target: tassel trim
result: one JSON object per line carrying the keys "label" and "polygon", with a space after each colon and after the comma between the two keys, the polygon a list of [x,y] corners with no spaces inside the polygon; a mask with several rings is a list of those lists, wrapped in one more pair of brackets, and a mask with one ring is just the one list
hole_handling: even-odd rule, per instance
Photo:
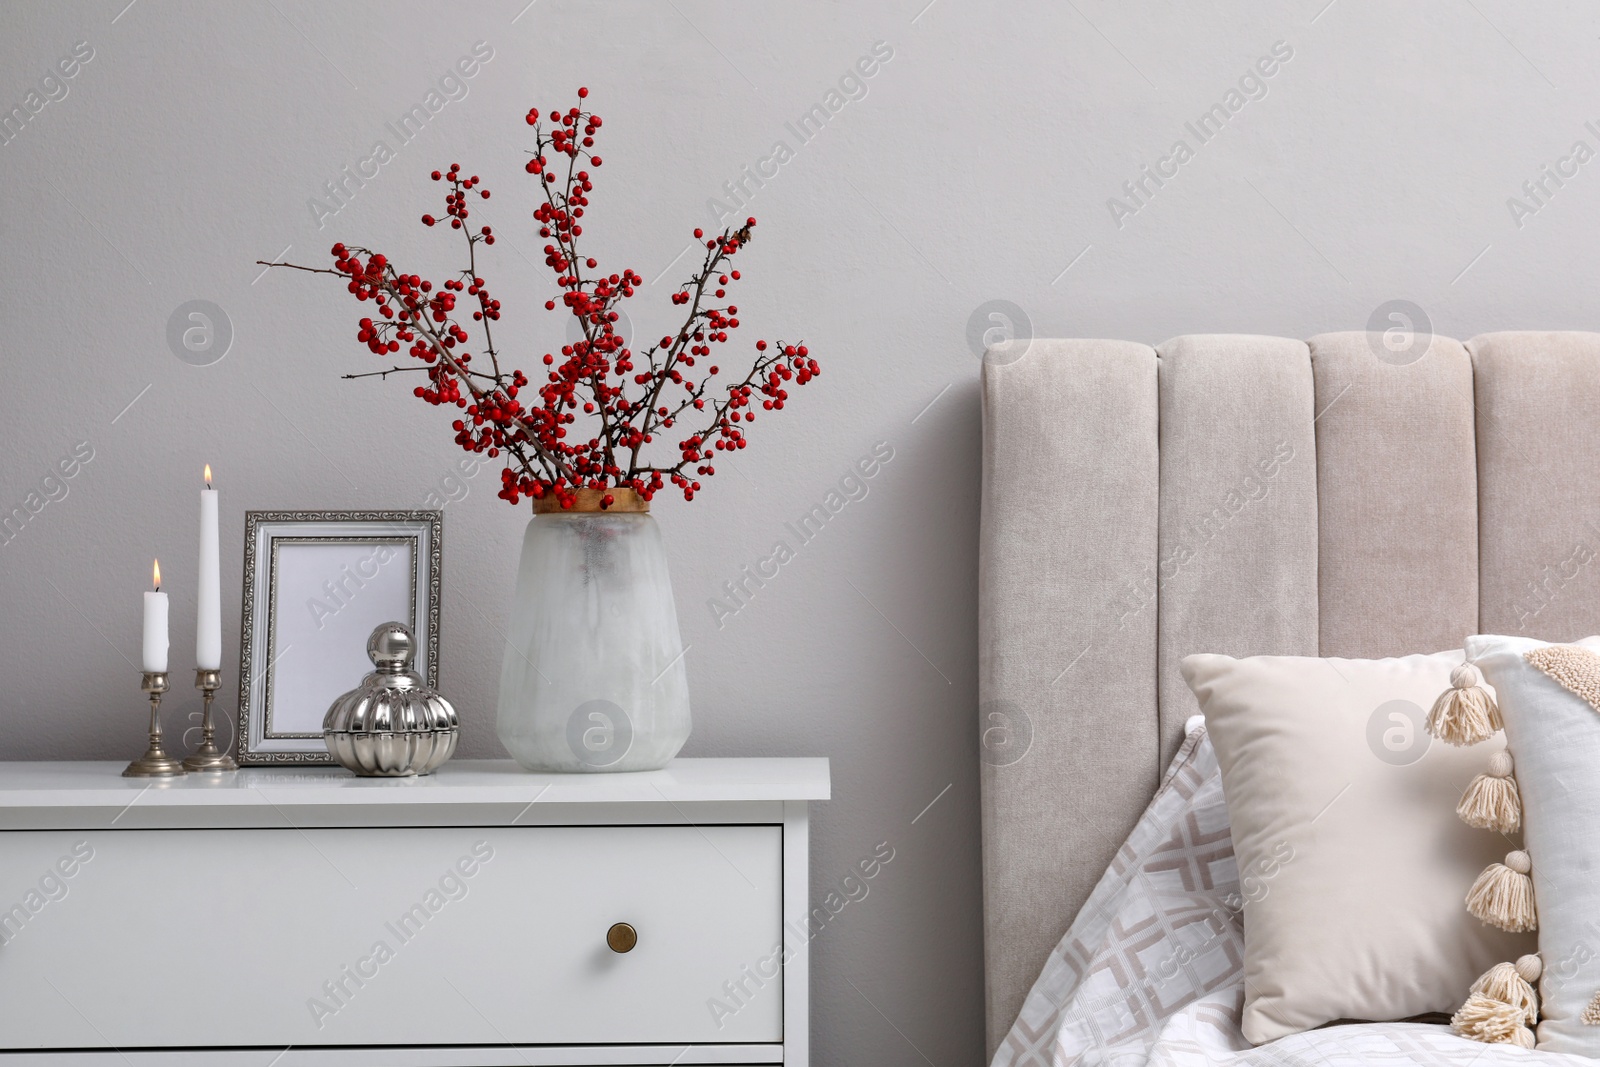
{"label": "tassel trim", "polygon": [[1542,975],[1542,961],[1537,955],[1525,955],[1514,963],[1498,963],[1473,983],[1467,1000],[1451,1019],[1452,1028],[1463,1037],[1484,1043],[1506,1043],[1529,1049],[1535,1046],[1534,1026],[1538,1021],[1538,1001],[1532,985]]}
{"label": "tassel trim", "polygon": [[1426,720],[1426,732],[1453,746],[1469,746],[1488,739],[1503,726],[1500,711],[1492,695],[1483,685],[1482,674],[1472,663],[1462,663],[1451,671],[1451,687],[1437,698]]}
{"label": "tassel trim", "polygon": [[1513,933],[1537,930],[1537,922],[1533,886],[1530,876],[1531,862],[1528,853],[1518,850],[1507,854],[1504,863],[1491,863],[1476,879],[1466,898],[1467,911],[1485,923]]}
{"label": "tassel trim", "polygon": [[1451,1019],[1452,1029],[1463,1038],[1484,1043],[1508,1043],[1530,1049],[1534,1047],[1534,1034],[1526,1024],[1520,1009],[1479,993],[1473,993]]}
{"label": "tassel trim", "polygon": [[1522,957],[1515,963],[1499,963],[1474,982],[1470,989],[1470,993],[1479,993],[1516,1008],[1522,1012],[1528,1025],[1538,1022],[1538,999],[1532,984],[1542,973],[1542,962],[1536,954]]}
{"label": "tassel trim", "polygon": [[1469,826],[1508,834],[1517,832],[1521,825],[1522,809],[1517,784],[1512,774],[1513,762],[1509,753],[1502,751],[1491,758],[1487,771],[1474,779],[1464,793],[1456,809],[1458,816]]}

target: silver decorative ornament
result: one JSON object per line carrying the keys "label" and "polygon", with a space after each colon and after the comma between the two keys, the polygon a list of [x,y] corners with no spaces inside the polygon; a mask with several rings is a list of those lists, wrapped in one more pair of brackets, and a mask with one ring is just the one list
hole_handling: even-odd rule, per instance
{"label": "silver decorative ornament", "polygon": [[429,686],[410,667],[415,648],[415,638],[404,624],[392,622],[379,625],[370,636],[366,648],[375,668],[359,686],[336,699],[323,719],[324,742],[335,761],[358,775],[392,777],[423,775],[433,772],[453,755],[459,739],[459,720],[452,705]]}

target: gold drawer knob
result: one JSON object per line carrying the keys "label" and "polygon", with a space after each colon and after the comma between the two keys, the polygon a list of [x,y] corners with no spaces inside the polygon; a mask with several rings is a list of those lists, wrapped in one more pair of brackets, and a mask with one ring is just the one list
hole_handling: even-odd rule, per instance
{"label": "gold drawer knob", "polygon": [[636,946],[638,938],[637,931],[629,924],[622,921],[611,926],[607,932],[606,943],[611,950],[618,953],[626,953],[630,951]]}

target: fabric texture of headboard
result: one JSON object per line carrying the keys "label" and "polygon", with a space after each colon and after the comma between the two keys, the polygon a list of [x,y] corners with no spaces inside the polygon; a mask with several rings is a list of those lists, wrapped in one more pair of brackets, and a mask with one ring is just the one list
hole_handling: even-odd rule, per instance
{"label": "fabric texture of headboard", "polygon": [[1012,1024],[1040,968],[1150,798],[1196,706],[1177,669],[1180,657],[1196,652],[1374,657],[1457,648],[1470,633],[1494,632],[1568,641],[1600,630],[1600,468],[1600,333],[1498,332],[1463,343],[1434,335],[1416,359],[1387,350],[1380,335],[1354,331],[1296,340],[1240,335],[1183,336],[1157,347],[1104,339],[1011,341],[986,355],[983,382],[984,437],[980,577],[980,697],[988,1045],[991,1052]]}

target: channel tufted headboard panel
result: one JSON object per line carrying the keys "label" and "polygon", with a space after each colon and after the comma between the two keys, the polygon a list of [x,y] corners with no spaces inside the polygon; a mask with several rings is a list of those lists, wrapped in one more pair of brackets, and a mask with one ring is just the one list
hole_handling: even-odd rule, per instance
{"label": "channel tufted headboard panel", "polygon": [[1158,347],[1101,340],[1037,340],[991,349],[984,366],[983,514],[980,556],[980,694],[988,1033],[991,1052],[1014,1020],[1030,984],[1149,799],[1195,705],[1177,670],[1187,653],[1383,656],[1458,647],[1471,632],[1510,632],[1564,641],[1600,631],[1600,458],[1600,334],[1519,332],[1483,335],[1466,344],[1434,336],[1421,357],[1401,364],[1375,334],[1338,332],[1302,341],[1239,335],[1182,336]]}

